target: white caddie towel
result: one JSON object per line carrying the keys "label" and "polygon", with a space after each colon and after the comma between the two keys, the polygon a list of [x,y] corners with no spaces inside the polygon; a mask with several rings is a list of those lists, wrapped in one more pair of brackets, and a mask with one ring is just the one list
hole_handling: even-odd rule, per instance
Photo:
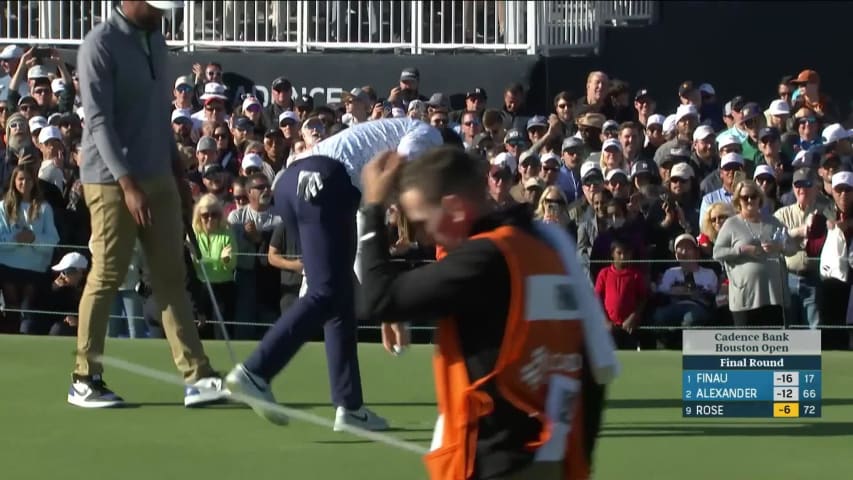
{"label": "white caddie towel", "polygon": [[603,385],[612,382],[620,372],[620,365],[616,357],[616,348],[613,340],[605,325],[606,316],[601,305],[598,301],[592,286],[584,275],[585,270],[581,267],[577,259],[575,243],[570,235],[558,225],[536,221],[533,226],[537,236],[558,252],[563,261],[576,293],[575,297],[579,300],[587,355],[596,382]]}

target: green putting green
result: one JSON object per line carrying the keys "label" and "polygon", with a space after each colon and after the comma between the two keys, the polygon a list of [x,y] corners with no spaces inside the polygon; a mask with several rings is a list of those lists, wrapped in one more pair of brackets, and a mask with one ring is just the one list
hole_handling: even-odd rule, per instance
{"label": "green putting green", "polygon": [[[420,456],[314,425],[294,422],[285,428],[269,425],[239,404],[194,410],[183,409],[181,388],[113,368],[106,372],[105,381],[131,404],[129,408],[96,411],[74,408],[65,402],[73,360],[74,339],[0,335],[0,383],[9,389],[0,404],[0,463],[5,479],[168,479],[191,478],[228,479],[392,480],[425,478]],[[744,479],[844,479],[853,473],[853,367],[853,353],[827,352],[823,354],[823,418],[808,421],[793,419],[695,420],[680,417],[681,371],[680,352],[620,352],[624,372],[610,390],[604,426],[596,454],[596,479]],[[392,422],[392,436],[428,447],[435,415],[429,346],[415,346],[398,359],[390,356],[377,344],[361,344],[360,357],[367,404]],[[335,412],[329,404],[325,357],[322,344],[308,344],[274,384],[279,401],[292,408],[303,409],[332,420]],[[168,347],[163,340],[109,340],[107,355],[174,374]],[[229,368],[227,351],[221,342],[206,342],[212,361],[223,372]],[[239,357],[249,354],[251,342],[236,342]]]}

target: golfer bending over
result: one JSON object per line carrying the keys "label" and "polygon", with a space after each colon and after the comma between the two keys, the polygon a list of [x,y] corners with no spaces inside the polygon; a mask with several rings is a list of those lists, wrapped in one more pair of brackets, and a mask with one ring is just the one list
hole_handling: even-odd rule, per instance
{"label": "golfer bending over", "polygon": [[[274,207],[290,231],[298,232],[308,291],[270,328],[253,354],[242,364],[236,366],[227,377],[228,388],[270,402],[275,402],[270,386],[271,380],[284,368],[305,342],[323,325],[332,401],[336,409],[334,429],[338,431],[350,425],[369,430],[388,429],[388,422],[364,406],[357,353],[357,326],[354,310],[356,279],[354,272],[358,236],[356,216],[361,196],[357,180],[363,167],[377,151],[402,147],[405,153],[416,154],[441,143],[441,135],[426,123],[408,119],[391,119],[360,124],[323,141],[280,173],[274,183]],[[253,403],[256,413],[277,424],[287,424],[286,416]]]}

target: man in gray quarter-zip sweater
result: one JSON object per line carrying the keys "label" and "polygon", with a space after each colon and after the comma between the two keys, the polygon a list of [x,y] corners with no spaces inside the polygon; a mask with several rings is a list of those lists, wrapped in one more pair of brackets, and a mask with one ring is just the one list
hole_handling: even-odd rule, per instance
{"label": "man in gray quarter-zip sweater", "polygon": [[82,141],[83,157],[80,173],[85,201],[91,213],[91,239],[92,265],[80,303],[76,366],[68,396],[69,403],[86,408],[113,407],[123,403],[123,399],[107,388],[102,378],[103,367],[96,357],[103,353],[109,315],[117,290],[126,274],[136,238],[141,241],[153,292],[162,312],[162,321],[175,363],[186,380],[185,407],[197,406],[220,400],[227,394],[218,375],[211,367],[200,340],[184,284],[186,274],[182,248],[184,233],[182,206],[186,185],[170,123],[171,82],[166,71],[167,47],[160,28],[163,11],[180,6],[183,2],[157,1],[123,1],[106,22],[98,25],[87,35],[78,53],[78,71],[81,97],[86,118]]}

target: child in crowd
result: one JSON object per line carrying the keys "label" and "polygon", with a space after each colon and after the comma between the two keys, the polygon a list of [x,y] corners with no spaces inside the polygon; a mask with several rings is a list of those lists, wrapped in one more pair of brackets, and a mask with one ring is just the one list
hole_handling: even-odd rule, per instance
{"label": "child in crowd", "polygon": [[639,265],[629,263],[633,253],[630,244],[621,240],[614,240],[611,245],[611,252],[612,264],[598,272],[595,284],[595,292],[602,303],[608,320],[607,326],[613,334],[614,340],[618,348],[636,348],[638,341],[637,328],[641,322],[642,315],[649,293],[648,283],[642,270]]}

